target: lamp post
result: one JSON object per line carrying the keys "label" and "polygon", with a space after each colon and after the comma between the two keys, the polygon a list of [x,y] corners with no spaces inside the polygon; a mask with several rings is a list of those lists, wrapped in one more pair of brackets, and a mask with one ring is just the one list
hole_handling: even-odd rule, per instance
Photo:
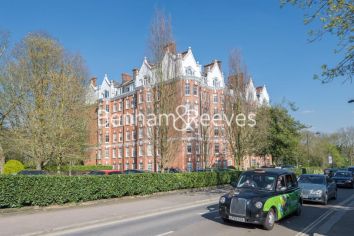
{"label": "lamp post", "polygon": [[307,157],[308,161],[308,167],[310,167],[310,159],[309,144],[309,132],[307,132],[306,135],[307,139],[306,144],[307,142],[307,156],[308,158]]}

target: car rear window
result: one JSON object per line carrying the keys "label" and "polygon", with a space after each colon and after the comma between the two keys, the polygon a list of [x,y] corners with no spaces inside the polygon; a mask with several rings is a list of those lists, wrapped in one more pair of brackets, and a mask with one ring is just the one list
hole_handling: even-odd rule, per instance
{"label": "car rear window", "polygon": [[336,172],[334,176],[337,177],[350,177],[351,175],[351,173],[349,172]]}
{"label": "car rear window", "polygon": [[325,179],[324,176],[319,176],[301,175],[298,181],[300,183],[318,184],[323,184],[325,183]]}

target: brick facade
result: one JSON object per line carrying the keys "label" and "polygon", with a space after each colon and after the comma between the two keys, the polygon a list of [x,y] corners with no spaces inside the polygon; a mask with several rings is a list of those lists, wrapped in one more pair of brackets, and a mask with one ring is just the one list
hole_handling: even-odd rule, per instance
{"label": "brick facade", "polygon": [[[155,68],[145,59],[140,69],[133,69],[132,76],[122,73],[121,84],[109,79],[106,75],[101,85],[97,86],[95,81],[91,85],[92,90],[96,97],[96,113],[97,119],[92,119],[90,135],[90,142],[92,146],[87,163],[93,164],[112,165],[114,169],[122,170],[135,169],[154,171],[154,145],[151,140],[152,128],[142,121],[138,114],[147,115],[153,109],[154,91],[153,73]],[[225,87],[224,78],[221,68],[221,62],[216,60],[203,67],[196,62],[190,48],[184,53],[175,53],[167,52],[164,60],[173,60],[174,64],[179,66],[174,68],[176,77],[173,82],[176,88],[173,99],[176,107],[182,105],[189,110],[202,114],[215,114],[222,113],[224,105]],[[210,167],[226,168],[235,165],[228,150],[228,145],[224,136],[223,122],[219,121],[207,127],[191,127],[182,131],[173,132],[170,137],[173,147],[169,150],[173,152],[173,160],[169,161],[168,166],[190,171]],[[271,164],[271,158],[246,157],[241,167],[246,168]],[[261,96],[263,101],[270,101],[265,87],[260,91],[264,94],[257,94],[256,89],[251,87],[255,101]],[[160,153],[157,153],[157,161],[160,161]]]}

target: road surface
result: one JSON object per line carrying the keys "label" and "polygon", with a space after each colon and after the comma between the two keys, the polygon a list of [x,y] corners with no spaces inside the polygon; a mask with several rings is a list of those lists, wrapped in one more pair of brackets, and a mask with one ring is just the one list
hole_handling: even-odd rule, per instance
{"label": "road surface", "polygon": [[[217,207],[217,198],[222,194],[223,190],[210,193],[201,192],[180,194],[155,197],[151,199],[136,199],[123,203],[111,203],[103,205],[96,205],[83,208],[52,210],[54,211],[28,213],[24,216],[18,213],[0,217],[0,229],[6,225],[6,229],[16,228],[12,231],[8,230],[2,231],[2,235],[86,235],[111,235],[128,236],[143,235],[160,236],[169,235],[173,236],[182,235],[223,235],[276,235],[283,236],[290,235],[294,236],[313,235],[329,235],[338,236],[351,235],[354,230],[354,189],[338,189],[338,200],[333,200],[327,205],[304,203],[302,216],[292,216],[278,222],[272,231],[263,230],[261,226],[249,225],[238,223],[223,223],[218,214]],[[118,217],[124,213],[130,211],[131,216]],[[113,216],[110,211],[120,211]],[[167,206],[160,209],[161,204]],[[160,210],[154,211],[153,207]],[[119,204],[120,208],[115,209]],[[104,211],[99,211],[104,207]]]}

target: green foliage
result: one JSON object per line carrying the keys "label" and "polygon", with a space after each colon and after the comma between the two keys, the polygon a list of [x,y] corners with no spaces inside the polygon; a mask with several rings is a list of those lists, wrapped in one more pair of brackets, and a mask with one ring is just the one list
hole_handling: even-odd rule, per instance
{"label": "green foliage", "polygon": [[279,106],[275,106],[270,109],[270,119],[269,138],[267,147],[265,152],[269,154],[273,157],[273,162],[277,164],[283,163],[284,164],[294,164],[298,154],[297,152],[298,146],[300,139],[300,130],[304,128],[304,126],[293,118],[288,112],[285,108]]}
{"label": "green foliage", "polygon": [[124,175],[98,176],[34,176],[0,176],[0,208],[6,208],[28,206],[43,206],[73,202],[79,202],[121,197],[123,196],[142,195],[165,191],[212,186],[230,183],[238,178],[240,172],[236,171],[224,171],[222,172],[207,172],[185,173],[152,173]]}
{"label": "green foliage", "polygon": [[[83,171],[100,170],[111,170],[112,168],[112,166],[110,165],[107,166],[103,165],[89,166],[91,165],[75,165],[73,166],[61,166],[60,170],[65,172],[69,171],[71,168],[71,171]],[[44,169],[48,171],[57,171],[57,166],[46,166]]]}
{"label": "green foliage", "polygon": [[[337,167],[343,167],[348,165],[348,164],[345,159],[340,153],[336,146],[335,146],[331,144],[326,148],[328,148],[328,152],[332,157],[333,165]],[[328,163],[327,166],[330,166]]]}
{"label": "green foliage", "polygon": [[323,168],[328,167],[333,165],[328,163],[328,156],[331,155],[334,167],[338,167],[350,165],[349,158],[345,156],[345,152],[341,152],[340,140],[338,140],[338,135],[331,135],[325,134],[315,133],[308,131],[303,131],[302,134],[302,139],[299,145],[299,160],[298,164],[305,166],[317,166]]}
{"label": "green foliage", "polygon": [[24,169],[25,168],[23,164],[20,161],[16,160],[10,160],[6,162],[4,166],[4,174],[13,174],[18,172]]}
{"label": "green foliage", "polygon": [[320,0],[316,1],[302,0],[281,0],[281,4],[283,5],[288,3],[305,9],[306,13],[305,15],[304,24],[314,23],[312,24],[320,27],[309,32],[310,40],[308,41],[313,42],[322,39],[325,34],[331,34],[338,38],[337,49],[333,51],[336,53],[341,53],[342,58],[340,60],[335,66],[331,67],[327,65],[322,65],[322,71],[321,78],[315,74],[315,79],[320,79],[324,83],[331,81],[335,78],[340,77],[344,77],[347,81],[352,81],[352,75],[354,67],[354,53],[353,51],[354,47],[352,44],[353,39],[352,34],[353,26],[354,5],[352,0]]}
{"label": "green foliage", "polygon": [[319,167],[308,167],[304,168],[297,168],[293,171],[297,174],[295,175],[301,175],[303,173],[303,169],[305,169],[305,173],[308,174],[323,174],[323,169]]}

